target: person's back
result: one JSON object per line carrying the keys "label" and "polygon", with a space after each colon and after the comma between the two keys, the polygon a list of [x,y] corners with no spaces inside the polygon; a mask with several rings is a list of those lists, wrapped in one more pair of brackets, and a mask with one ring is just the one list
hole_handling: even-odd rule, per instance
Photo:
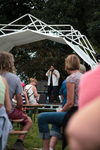
{"label": "person's back", "polygon": [[66,82],[66,78],[63,82],[59,92],[60,95],[63,95],[63,107],[66,103],[67,97],[67,91]]}
{"label": "person's back", "polygon": [[5,147],[7,142],[9,131],[11,126],[12,129],[12,126],[8,118],[7,112],[8,114],[11,110],[10,97],[9,99],[8,87],[5,79],[0,76],[0,150],[4,150]]}
{"label": "person's back", "polygon": [[25,86],[26,93],[28,89],[29,102],[29,104],[35,104],[36,102],[36,100],[34,96],[33,87],[33,86],[29,84]]}
{"label": "person's back", "polygon": [[[28,93],[29,100],[29,104],[37,104],[37,100],[35,99],[38,97],[40,97],[40,94],[37,93],[36,84],[37,84],[37,80],[34,78],[30,78],[30,84],[26,85],[25,88],[26,93]],[[36,97],[36,98],[35,98],[35,97]]]}
{"label": "person's back", "polygon": [[68,137],[69,145],[71,149],[72,150],[76,150],[74,149],[81,150],[87,150],[85,149],[94,150],[99,150],[100,148],[100,139],[99,141],[100,132],[99,134],[100,128],[100,121],[99,117],[100,109],[100,87],[100,64],[93,70],[89,71],[83,75],[83,76],[80,82],[79,91],[79,109],[78,111],[73,117],[70,121],[68,126],[66,129]]}
{"label": "person's back", "polygon": [[[3,78],[4,76],[8,84],[9,89],[9,93],[12,107],[11,113],[13,111],[15,106],[13,106],[13,104],[12,100],[15,94],[20,93],[21,94],[23,92],[19,77],[14,74],[10,72],[6,72],[6,74],[4,73],[2,74]],[[12,81],[12,79],[13,79],[13,80]],[[18,87],[19,87],[19,88],[18,89]]]}
{"label": "person's back", "polygon": [[4,82],[3,83],[2,79],[0,75],[0,104],[4,104],[5,91],[6,88]]}
{"label": "person's back", "polygon": [[97,97],[100,96],[100,87],[99,89],[100,85],[100,63],[99,66],[94,69],[95,70],[89,71],[83,75],[82,79],[80,83],[79,90],[79,109],[86,105],[86,104],[90,102]]}

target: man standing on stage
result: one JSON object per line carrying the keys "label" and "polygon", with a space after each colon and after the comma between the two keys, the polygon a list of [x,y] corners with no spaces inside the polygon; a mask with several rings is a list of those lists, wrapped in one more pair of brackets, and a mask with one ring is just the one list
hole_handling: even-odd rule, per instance
{"label": "man standing on stage", "polygon": [[54,101],[56,104],[57,100],[57,91],[58,83],[60,76],[60,72],[59,74],[58,70],[55,69],[53,65],[52,65],[48,71],[47,71],[46,75],[48,78],[48,94],[47,99],[48,97],[48,103],[49,103],[51,92],[52,89],[53,91]]}

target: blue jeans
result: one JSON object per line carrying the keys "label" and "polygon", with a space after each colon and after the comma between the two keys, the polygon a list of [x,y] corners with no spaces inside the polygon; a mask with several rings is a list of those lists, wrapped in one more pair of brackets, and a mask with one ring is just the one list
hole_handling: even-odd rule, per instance
{"label": "blue jeans", "polygon": [[50,135],[49,126],[47,125],[52,124],[52,129],[51,127],[52,135],[53,136],[57,136],[55,137],[61,138],[61,126],[63,126],[63,120],[66,113],[67,112],[44,112],[40,114],[39,113],[38,120],[39,134],[39,138],[44,139],[50,139]]}

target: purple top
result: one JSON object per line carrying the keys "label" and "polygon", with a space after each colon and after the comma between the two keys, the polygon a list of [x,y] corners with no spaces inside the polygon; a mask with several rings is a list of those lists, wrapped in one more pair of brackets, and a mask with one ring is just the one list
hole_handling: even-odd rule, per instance
{"label": "purple top", "polygon": [[74,73],[67,77],[66,82],[70,82],[75,83],[75,89],[74,102],[74,106],[78,106],[78,95],[79,83],[81,78],[83,74],[79,72],[75,73]]}

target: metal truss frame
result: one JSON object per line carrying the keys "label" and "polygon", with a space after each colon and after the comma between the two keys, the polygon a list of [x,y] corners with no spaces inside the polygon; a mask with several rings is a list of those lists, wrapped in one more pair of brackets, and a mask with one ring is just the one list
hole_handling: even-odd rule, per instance
{"label": "metal truss frame", "polygon": [[[97,59],[96,61],[95,55],[96,53],[85,35],[82,35],[79,31],[74,29],[71,25],[49,25],[43,22],[30,14],[26,14],[8,24],[0,24],[0,39],[5,36],[8,36],[15,33],[19,33],[23,31],[29,30],[32,31],[36,31],[36,33],[43,35],[51,36],[55,38],[59,38],[63,40],[65,44],[68,44],[83,60],[91,66],[91,68],[95,68],[98,64]],[[28,23],[26,23],[26,20],[28,20]]]}

